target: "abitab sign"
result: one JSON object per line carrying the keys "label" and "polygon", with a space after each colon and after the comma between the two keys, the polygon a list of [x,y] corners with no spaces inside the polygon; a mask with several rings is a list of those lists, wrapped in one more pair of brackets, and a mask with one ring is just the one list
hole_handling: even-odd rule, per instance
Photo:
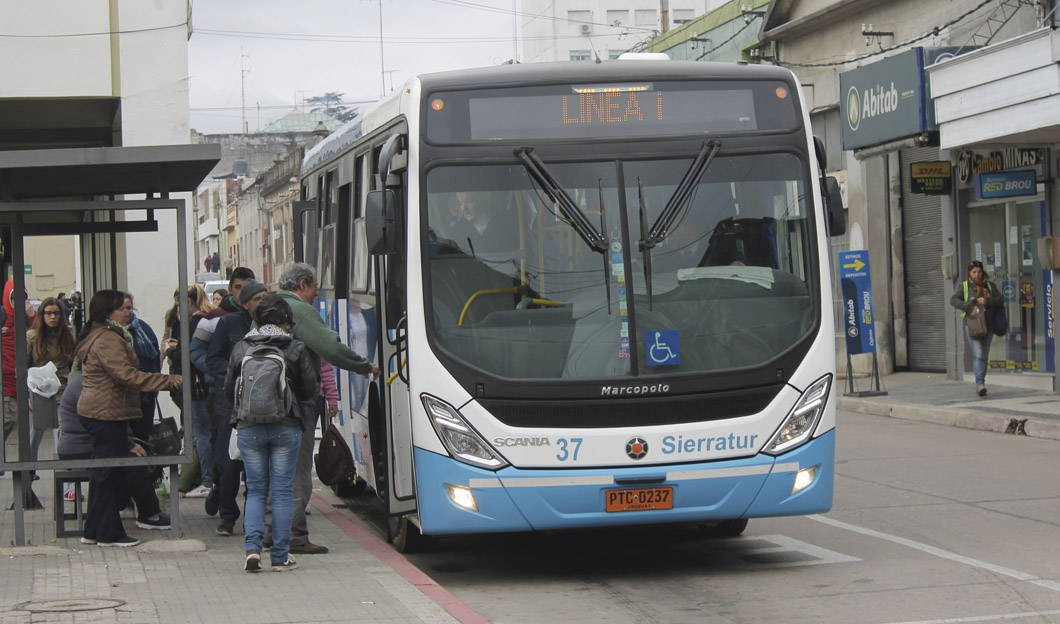
{"label": "abitab sign", "polygon": [[842,121],[842,144],[844,150],[858,149],[916,135],[929,130],[937,130],[924,69],[929,64],[951,48],[914,48],[895,56],[840,74],[840,105]]}

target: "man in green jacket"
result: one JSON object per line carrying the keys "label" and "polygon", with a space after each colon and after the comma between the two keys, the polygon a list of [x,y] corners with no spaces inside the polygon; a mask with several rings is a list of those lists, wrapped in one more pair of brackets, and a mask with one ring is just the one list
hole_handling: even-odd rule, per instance
{"label": "man in green jacket", "polygon": [[[291,334],[294,338],[303,342],[308,349],[310,359],[319,380],[322,359],[339,368],[353,371],[373,380],[379,378],[380,372],[377,366],[342,343],[339,335],[325,324],[318,311],[312,304],[318,292],[316,272],[311,265],[296,262],[285,269],[278,280],[279,294],[292,308],[294,324]],[[305,510],[312,492],[312,478],[315,417],[313,429],[303,435],[296,466],[294,485],[294,516],[292,525],[290,553],[299,554],[323,554],[328,552],[327,547],[310,543]],[[320,390],[318,385],[315,397],[301,405],[303,409],[314,413]]]}

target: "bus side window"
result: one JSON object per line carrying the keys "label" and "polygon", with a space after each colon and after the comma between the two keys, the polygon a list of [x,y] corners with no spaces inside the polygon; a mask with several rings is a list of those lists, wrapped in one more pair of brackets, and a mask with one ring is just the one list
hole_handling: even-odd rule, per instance
{"label": "bus side window", "polygon": [[371,266],[371,257],[368,253],[367,248],[364,214],[364,207],[366,198],[371,186],[371,175],[370,164],[364,153],[356,156],[354,174],[354,193],[351,220],[350,239],[350,250],[349,287],[352,292],[365,292],[369,290],[372,283]]}

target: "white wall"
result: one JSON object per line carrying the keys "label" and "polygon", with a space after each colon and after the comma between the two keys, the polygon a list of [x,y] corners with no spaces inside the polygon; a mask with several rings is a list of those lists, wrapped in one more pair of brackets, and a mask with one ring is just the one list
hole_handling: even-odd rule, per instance
{"label": "white wall", "polygon": [[[156,0],[152,2],[118,0],[118,26],[121,31],[137,31],[120,35],[119,57],[122,145],[129,146],[188,144],[190,139],[187,47],[187,5],[185,0]],[[125,236],[128,261],[126,270],[127,287],[135,296],[139,314],[161,335],[163,314],[172,304],[172,294],[177,284],[176,211],[155,212],[159,225],[158,233],[132,234]],[[188,280],[192,282],[195,271],[193,243],[196,231],[192,211],[191,193],[172,193],[171,197],[186,201]],[[130,219],[142,218],[142,214],[129,214]]]}

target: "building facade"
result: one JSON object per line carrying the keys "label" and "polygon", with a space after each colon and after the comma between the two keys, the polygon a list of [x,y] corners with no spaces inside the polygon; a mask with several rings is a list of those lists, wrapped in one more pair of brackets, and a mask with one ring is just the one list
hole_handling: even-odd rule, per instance
{"label": "building facade", "polygon": [[[717,0],[569,0],[522,0],[519,13],[520,21],[519,33],[520,62],[589,61],[614,59],[624,52],[643,47],[647,42],[661,33],[684,23],[720,4]],[[665,6],[667,15],[663,15]]]}
{"label": "building facade", "polygon": [[[939,122],[935,117],[939,94],[928,70],[948,58],[1038,29],[1045,11],[1043,3],[953,1],[917,2],[902,0],[887,3],[853,0],[774,0],[765,13],[759,35],[776,63],[793,69],[803,86],[815,134],[826,142],[829,172],[844,180],[848,215],[848,235],[833,244],[833,250],[869,250],[880,371],[899,370],[944,371],[956,379],[971,371],[958,311],[948,305],[948,299],[965,275],[964,267],[970,259],[992,260],[993,280],[1022,284],[1042,269],[1012,256],[1024,249],[1024,227],[1032,244],[1047,220],[1043,206],[1033,215],[1015,209],[1014,231],[997,226],[998,213],[982,219],[996,223],[988,238],[977,225],[969,225],[969,204],[959,199],[971,192],[957,180],[944,176],[942,162],[956,169],[958,158],[944,150]],[[857,358],[851,363],[855,372],[867,372],[872,360]],[[1033,279],[1028,291],[1040,303],[1043,284]],[[837,360],[846,361],[839,325],[837,329]],[[995,342],[999,362],[1010,339]],[[1051,375],[1034,382],[1053,387]],[[969,231],[980,237],[977,246],[969,241]],[[1000,366],[1010,372],[1023,366]]]}

